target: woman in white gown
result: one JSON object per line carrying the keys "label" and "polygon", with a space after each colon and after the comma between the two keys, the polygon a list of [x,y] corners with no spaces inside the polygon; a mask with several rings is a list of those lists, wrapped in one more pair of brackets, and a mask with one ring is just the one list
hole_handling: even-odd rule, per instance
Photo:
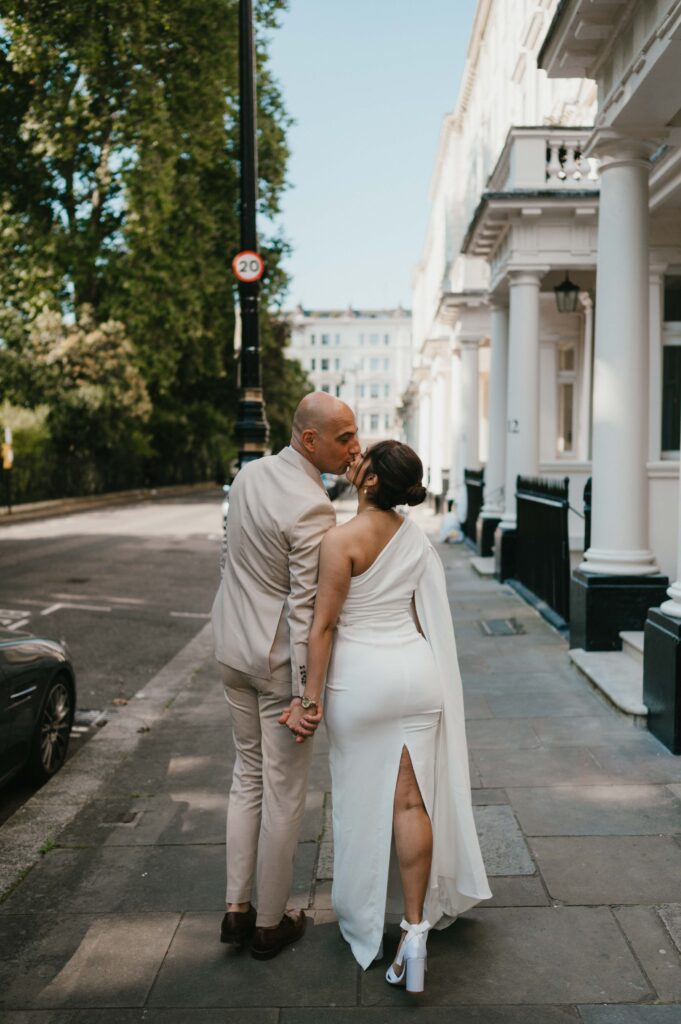
{"label": "woman in white gown", "polygon": [[321,546],[318,592],[309,643],[306,711],[293,714],[288,723],[301,742],[321,720],[323,683],[326,677],[325,716],[330,745],[333,811],[334,859],[333,903],[342,933],[363,969],[381,955],[385,918],[402,915],[402,940],[385,978],[412,991],[422,991],[428,929],[446,927],[462,912],[490,895],[472,813],[461,683],[441,561],[418,526],[395,511],[395,505],[423,502],[422,464],[411,448],[393,440],[374,445],[347,472],[360,493],[356,518],[328,532]]}

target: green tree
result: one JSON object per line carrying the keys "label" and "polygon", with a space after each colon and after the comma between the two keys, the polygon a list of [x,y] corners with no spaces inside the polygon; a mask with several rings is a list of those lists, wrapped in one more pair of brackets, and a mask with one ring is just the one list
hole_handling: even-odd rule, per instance
{"label": "green tree", "polygon": [[[5,396],[20,405],[56,404],[49,420],[56,439],[81,429],[84,415],[97,420],[99,427],[80,436],[88,457],[100,463],[111,450],[127,450],[128,471],[155,482],[190,478],[224,466],[233,452],[232,430],[235,416],[234,290],[228,266],[238,246],[237,0],[19,0],[0,0],[0,287],[0,378]],[[268,67],[267,42],[286,0],[261,0],[255,5],[258,28],[258,129],[260,212],[276,218],[285,181],[287,115]],[[73,369],[79,345],[104,358],[94,339],[112,338],[117,337],[119,363],[132,367],[107,389],[101,381],[74,384]],[[50,325],[53,346],[61,344],[65,385],[58,401],[46,360],[36,359],[35,342],[39,319]],[[263,246],[268,276],[266,296],[274,302],[286,283],[280,267],[281,241],[273,238]],[[267,317],[262,318],[269,360],[281,360]],[[272,396],[269,415],[278,417]],[[146,397],[140,405],[140,380]],[[124,414],[110,413],[118,403]]]}

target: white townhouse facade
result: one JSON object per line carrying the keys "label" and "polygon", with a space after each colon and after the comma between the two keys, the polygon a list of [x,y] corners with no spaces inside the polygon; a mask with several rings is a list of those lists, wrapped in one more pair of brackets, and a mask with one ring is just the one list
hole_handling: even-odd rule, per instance
{"label": "white townhouse facade", "polygon": [[591,479],[591,536],[585,551],[583,522],[571,511],[568,530],[575,563],[570,592],[570,646],[588,651],[618,651],[623,631],[645,630],[643,694],[659,736],[677,753],[681,748],[681,659],[681,527],[679,491],[679,455],[681,424],[681,0],[478,0],[461,91],[454,112],[445,118],[431,186],[431,219],[425,248],[414,278],[413,322],[416,366],[405,394],[405,428],[428,466],[430,491],[456,498],[462,493],[463,471],[484,467],[484,502],[478,522],[479,550],[494,553],[499,576],[513,576],[516,477],[569,478],[571,506],[580,508],[584,482]]}
{"label": "white townhouse facade", "polygon": [[390,310],[338,310],[308,311],[299,306],[287,315],[292,332],[287,356],[299,361],[317,390],[325,391],[346,401],[355,410],[362,443],[370,443],[381,439],[402,437],[402,425],[398,413],[411,368],[411,314],[400,307]]}

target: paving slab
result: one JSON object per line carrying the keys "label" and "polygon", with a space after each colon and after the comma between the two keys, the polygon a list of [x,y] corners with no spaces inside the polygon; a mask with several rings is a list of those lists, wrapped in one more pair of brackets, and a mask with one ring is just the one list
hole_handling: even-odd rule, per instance
{"label": "paving slab", "polygon": [[472,801],[474,806],[492,805],[494,804],[501,805],[510,803],[505,789],[477,789],[472,794]]}
{"label": "paving slab", "polygon": [[681,904],[667,904],[657,908],[658,914],[675,946],[680,953],[681,951]]}
{"label": "paving slab", "polygon": [[583,716],[572,718],[561,717],[547,718],[532,718],[533,729],[543,743],[554,745],[575,745],[580,746],[601,745],[606,742],[629,742],[637,733],[631,731],[637,728],[631,721],[613,713],[609,715]]}
{"label": "paving slab", "polygon": [[474,813],[477,830],[487,874],[493,876],[531,875],[535,873],[535,867],[529,850],[511,808],[505,805],[475,806]]}
{"label": "paving slab", "polygon": [[470,749],[534,748],[539,747],[541,743],[530,721],[523,720],[505,721],[494,719],[481,719],[468,722],[466,730],[468,744]]}
{"label": "paving slab", "polygon": [[216,942],[221,915],[189,913],[184,916],[165,959],[149,1001],[151,1007],[216,1007],[355,1006],[357,1001],[357,977],[359,969],[334,924],[309,926],[302,941],[288,947],[275,959],[264,964],[243,953],[234,954]]}
{"label": "paving slab", "polygon": [[595,697],[586,692],[538,692],[532,695],[531,702],[519,699],[519,695],[512,693],[487,697],[488,704],[495,717],[509,719],[535,717],[539,718],[554,717],[576,718],[574,717],[606,715],[612,712]]}
{"label": "paving slab", "polygon": [[582,1006],[578,1007],[581,1020],[584,1024],[678,1024],[681,1019],[681,1010],[678,1005],[671,1006],[657,1005],[643,1005],[641,1006]]}
{"label": "paving slab", "polygon": [[54,849],[31,871],[31,884],[19,886],[0,907],[0,916],[22,914],[43,914],[46,907],[65,913],[116,913],[136,911],[157,911],[210,910],[224,908],[224,846],[194,846],[138,847],[108,847],[80,850]]}
{"label": "paving slab", "polygon": [[678,951],[659,915],[653,907],[638,906],[618,907],[614,912],[634,952],[662,1002],[675,1002],[681,1004],[681,959]]}
{"label": "paving slab", "polygon": [[[408,1024],[454,1024],[581,1024],[576,1010],[572,1008],[543,1006],[539,1008],[530,1006],[484,1007],[457,1007],[455,1018],[450,1008],[424,1006],[418,996],[404,997],[410,1000],[410,1004],[405,1006],[373,1007],[363,1007],[359,1009],[325,1008],[322,1019],[329,1024]],[[319,1024],[321,1018],[319,1008],[304,1009],[283,1009],[279,1024]]]}
{"label": "paving slab", "polygon": [[161,1010],[148,1009],[96,1009],[92,1009],[18,1011],[0,1012],[0,1024],[278,1024],[280,1011],[276,1008],[270,1009],[225,1009],[213,1010],[184,1008],[180,1009],[165,1008]]}
{"label": "paving slab", "polygon": [[180,920],[180,914],[60,915],[50,912],[37,917],[7,917],[0,919],[0,947],[4,952],[0,965],[0,1005],[5,1009],[20,1009],[30,1007],[118,1007],[143,1006]]}
{"label": "paving slab", "polygon": [[586,748],[574,747],[553,747],[534,749],[480,749],[472,751],[472,758],[480,774],[482,787],[490,788],[533,787],[539,780],[545,785],[592,785],[609,781],[607,775]]}
{"label": "paving slab", "polygon": [[[426,991],[420,999],[423,1005],[570,1005],[597,1001],[636,1002],[652,998],[653,994],[610,911],[604,908],[563,907],[531,908],[479,908],[467,914],[447,930],[429,935],[429,967]],[[361,977],[362,1005],[401,1005],[405,993],[387,987],[381,971],[371,969]],[[394,946],[386,949],[389,956]]]}
{"label": "paving slab", "polygon": [[464,694],[464,704],[466,720],[471,721],[477,719],[484,719],[493,718],[494,716],[488,702],[484,697],[466,692]]}
{"label": "paving slab", "polygon": [[536,875],[519,875],[507,877],[497,876],[490,879],[490,886],[493,895],[492,899],[485,901],[484,907],[503,907],[546,906],[550,902],[541,878]]}
{"label": "paving slab", "polygon": [[623,786],[567,786],[515,788],[508,788],[509,799],[525,834],[529,836],[632,835],[681,834],[681,802],[673,796],[665,786]]}
{"label": "paving slab", "polygon": [[681,848],[672,838],[665,836],[589,836],[585,837],[530,838],[529,843],[535,860],[552,898],[573,905],[657,904],[681,901]]}
{"label": "paving slab", "polygon": [[641,730],[632,729],[630,741],[614,743],[609,745],[589,745],[589,749],[609,782],[642,783],[676,783],[681,781],[681,758],[674,756],[649,733],[645,733]]}

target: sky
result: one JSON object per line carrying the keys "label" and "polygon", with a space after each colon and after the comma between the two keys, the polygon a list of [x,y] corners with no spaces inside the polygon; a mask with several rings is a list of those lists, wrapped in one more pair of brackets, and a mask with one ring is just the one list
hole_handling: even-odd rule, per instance
{"label": "sky", "polygon": [[283,200],[283,215],[279,221],[294,253],[285,266],[292,280],[284,305],[290,309],[299,302],[308,309],[411,307],[411,279],[425,242],[429,209],[428,194],[442,121],[456,104],[476,4],[473,0],[306,0],[289,0],[289,10],[282,15],[280,29],[271,36],[271,67],[280,84],[288,112],[296,121],[287,134],[291,155],[288,176],[290,186]]}

